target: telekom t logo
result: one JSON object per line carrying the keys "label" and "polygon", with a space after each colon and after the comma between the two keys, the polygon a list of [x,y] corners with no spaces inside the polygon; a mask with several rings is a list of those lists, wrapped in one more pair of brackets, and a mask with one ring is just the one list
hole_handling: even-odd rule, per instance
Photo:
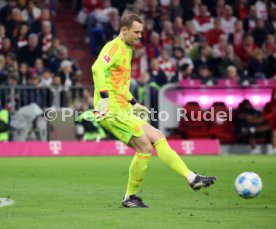
{"label": "telekom t logo", "polygon": [[127,147],[125,144],[119,141],[116,141],[115,144],[116,149],[120,155],[124,155],[126,153]]}
{"label": "telekom t logo", "polygon": [[185,154],[190,155],[193,153],[194,147],[194,141],[182,141],[181,144],[182,150],[183,150]]}
{"label": "telekom t logo", "polygon": [[52,154],[55,155],[59,155],[61,150],[62,150],[62,145],[61,141],[50,141],[49,144],[49,148]]}

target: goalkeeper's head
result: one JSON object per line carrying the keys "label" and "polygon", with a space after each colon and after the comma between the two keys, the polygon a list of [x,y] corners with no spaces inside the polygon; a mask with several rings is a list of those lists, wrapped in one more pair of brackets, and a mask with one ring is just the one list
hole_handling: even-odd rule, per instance
{"label": "goalkeeper's head", "polygon": [[134,45],[142,36],[143,27],[144,23],[143,19],[139,16],[135,14],[127,14],[129,15],[125,15],[121,20],[120,25],[120,32],[119,36],[122,40],[124,42],[128,45],[130,46],[134,46]]}

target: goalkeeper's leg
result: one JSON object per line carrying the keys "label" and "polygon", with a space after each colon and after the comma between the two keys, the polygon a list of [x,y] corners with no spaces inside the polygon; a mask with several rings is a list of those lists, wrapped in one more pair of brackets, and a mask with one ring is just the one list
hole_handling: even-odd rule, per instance
{"label": "goalkeeper's leg", "polygon": [[143,203],[142,199],[136,195],[137,190],[139,186],[143,181],[147,167],[148,167],[148,162],[151,157],[151,153],[153,148],[151,143],[145,134],[144,134],[140,137],[132,137],[129,143],[129,144],[136,152],[136,153],[133,159],[129,168],[129,175],[127,189],[125,196],[123,199],[122,204],[125,207],[135,208],[140,207],[148,207],[147,205]]}
{"label": "goalkeeper's leg", "polygon": [[160,159],[166,164],[181,175],[185,177],[187,180],[190,186],[195,190],[197,190],[203,187],[207,187],[214,183],[216,179],[216,177],[208,177],[196,174],[189,169],[186,165],[185,163],[179,156],[169,145],[163,133],[159,130],[155,128],[148,124],[147,124],[143,126],[144,133],[148,136],[148,138],[154,146],[155,149]]}

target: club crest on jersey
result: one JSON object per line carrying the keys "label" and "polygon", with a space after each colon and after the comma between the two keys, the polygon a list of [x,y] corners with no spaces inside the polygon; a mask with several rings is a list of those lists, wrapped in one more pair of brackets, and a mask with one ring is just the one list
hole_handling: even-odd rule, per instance
{"label": "club crest on jersey", "polygon": [[105,55],[103,58],[103,60],[107,63],[109,63],[111,59],[112,58],[108,55]]}

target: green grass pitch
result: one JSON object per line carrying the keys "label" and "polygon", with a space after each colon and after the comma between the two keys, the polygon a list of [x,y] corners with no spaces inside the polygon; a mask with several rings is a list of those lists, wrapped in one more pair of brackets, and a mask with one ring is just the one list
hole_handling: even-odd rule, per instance
{"label": "green grass pitch", "polygon": [[[122,209],[120,203],[125,190],[129,164],[132,157],[68,157],[46,158],[0,158],[0,197],[10,197],[16,201],[15,205],[0,208],[0,229],[41,228],[53,229],[70,228],[80,228],[105,229],[109,228],[124,229],[147,229],[220,228],[251,229],[276,228],[276,156],[195,156],[183,157],[191,169],[200,173],[219,176],[217,184],[208,189],[197,192],[192,191],[184,179],[164,165],[156,156],[151,159],[145,180],[138,194],[152,207],[148,209]],[[234,181],[237,175],[244,171],[255,171],[261,176],[264,186],[262,193],[256,198],[248,200],[243,199],[234,192]]]}

